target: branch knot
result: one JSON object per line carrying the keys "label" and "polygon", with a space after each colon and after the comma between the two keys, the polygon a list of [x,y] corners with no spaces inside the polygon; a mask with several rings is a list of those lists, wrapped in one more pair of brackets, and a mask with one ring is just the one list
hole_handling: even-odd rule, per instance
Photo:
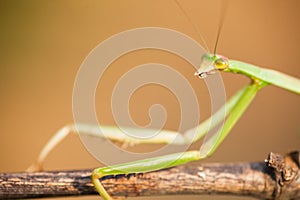
{"label": "branch knot", "polygon": [[287,192],[284,192],[285,188],[295,179],[296,179],[299,173],[300,166],[299,161],[299,151],[294,151],[289,153],[284,156],[281,155],[273,152],[269,153],[268,157],[265,161],[266,165],[271,169],[272,174],[271,175],[275,182],[276,180],[276,186],[273,193],[274,199],[284,199],[284,194]]}

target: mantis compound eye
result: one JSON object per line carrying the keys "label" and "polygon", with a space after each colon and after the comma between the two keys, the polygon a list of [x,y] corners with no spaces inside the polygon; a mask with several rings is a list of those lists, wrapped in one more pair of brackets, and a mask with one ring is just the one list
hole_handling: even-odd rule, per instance
{"label": "mantis compound eye", "polygon": [[220,70],[224,70],[228,68],[229,64],[229,60],[226,58],[221,57],[214,61],[214,65],[216,69]]}

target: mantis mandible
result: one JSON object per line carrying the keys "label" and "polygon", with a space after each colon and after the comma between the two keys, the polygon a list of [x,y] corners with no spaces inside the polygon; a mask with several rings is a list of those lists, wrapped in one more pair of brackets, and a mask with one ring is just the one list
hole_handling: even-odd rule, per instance
{"label": "mantis mandible", "polygon": [[[199,151],[189,151],[162,156],[111,166],[95,169],[92,173],[92,181],[96,189],[104,199],[113,199],[101,184],[100,179],[105,176],[110,175],[115,175],[127,173],[142,173],[154,171],[179,165],[193,161],[197,161],[211,156],[222,142],[239,119],[256,95],[259,90],[269,85],[274,85],[300,95],[300,79],[269,69],[263,68],[239,61],[229,59],[224,56],[216,54],[214,50],[214,53],[208,53],[202,57],[202,61],[199,65],[199,68],[195,74],[202,79],[219,71],[242,74],[250,78],[250,83],[244,87],[229,99],[227,103],[222,107],[212,116],[196,127],[181,134],[175,131],[161,130],[161,134],[147,140],[141,140],[125,136],[119,128],[108,126],[101,126],[102,132],[99,132],[96,125],[80,124],[68,125],[59,130],[48,142],[41,152],[38,158],[37,164],[31,168],[41,170],[43,162],[52,149],[71,132],[77,131],[80,134],[85,134],[97,137],[104,137],[114,141],[139,144],[146,143],[152,144],[155,143],[181,145],[198,141],[211,129],[221,123],[224,116],[221,114],[225,112],[226,120],[222,128],[215,135],[205,142]],[[196,135],[191,135],[191,130],[196,130]],[[146,131],[141,128],[141,132]]]}

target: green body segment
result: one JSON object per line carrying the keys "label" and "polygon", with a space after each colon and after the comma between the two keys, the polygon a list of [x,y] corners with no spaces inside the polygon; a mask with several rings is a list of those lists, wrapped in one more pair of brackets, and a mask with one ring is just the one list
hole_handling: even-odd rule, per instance
{"label": "green body segment", "polygon": [[195,161],[200,159],[199,152],[200,151],[188,151],[186,152],[182,152],[163,156],[146,159],[117,165],[100,168],[96,169],[95,172],[98,173],[102,174],[102,176],[109,175],[129,174],[134,173],[141,173],[158,170],[167,168],[183,164],[188,162]]}
{"label": "green body segment", "polygon": [[262,68],[246,63],[239,61],[234,60],[230,60],[229,68],[228,71],[231,72],[243,74],[251,78],[256,78],[267,83],[289,90],[298,94],[300,94],[300,79],[296,78],[280,72],[274,70]]}
{"label": "green body segment", "polygon": [[199,151],[187,151],[189,152],[184,152],[167,155],[153,158],[146,159],[118,165],[100,168],[93,170],[92,177],[92,181],[96,189],[101,196],[106,200],[113,200],[113,199],[104,188],[99,179],[107,175],[114,175],[125,174],[140,173],[154,171],[171,167],[187,163],[188,162],[195,161],[200,159]]}

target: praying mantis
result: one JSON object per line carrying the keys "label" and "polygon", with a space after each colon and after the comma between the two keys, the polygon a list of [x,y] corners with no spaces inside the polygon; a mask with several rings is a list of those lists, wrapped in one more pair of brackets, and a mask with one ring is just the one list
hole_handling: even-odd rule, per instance
{"label": "praying mantis", "polygon": [[143,173],[158,170],[183,164],[188,162],[200,160],[211,156],[226,137],[236,123],[254,98],[259,90],[269,85],[274,85],[295,93],[300,94],[300,80],[280,72],[255,66],[247,63],[229,59],[225,56],[219,55],[215,53],[208,53],[202,57],[202,61],[199,65],[199,68],[195,74],[202,79],[219,71],[245,75],[250,78],[250,83],[239,91],[229,99],[230,100],[212,116],[193,129],[196,130],[196,135],[191,138],[189,130],[182,134],[176,132],[165,130],[161,130],[161,134],[148,140],[141,140],[124,136],[120,130],[114,127],[106,126],[101,126],[102,133],[97,132],[97,129],[91,125],[83,124],[69,125],[59,130],[43,149],[38,159],[38,168],[42,169],[42,164],[47,155],[54,147],[54,146],[71,132],[76,130],[80,134],[88,134],[97,137],[104,137],[114,141],[140,144],[143,143],[159,143],[166,144],[170,143],[180,145],[198,141],[211,129],[219,124],[224,119],[221,113],[225,112],[226,120],[222,129],[203,144],[200,151],[189,151],[142,160],[111,166],[95,169],[92,174],[92,181],[96,189],[104,199],[112,199],[100,182],[101,178],[108,175],[113,175],[133,173]]}

